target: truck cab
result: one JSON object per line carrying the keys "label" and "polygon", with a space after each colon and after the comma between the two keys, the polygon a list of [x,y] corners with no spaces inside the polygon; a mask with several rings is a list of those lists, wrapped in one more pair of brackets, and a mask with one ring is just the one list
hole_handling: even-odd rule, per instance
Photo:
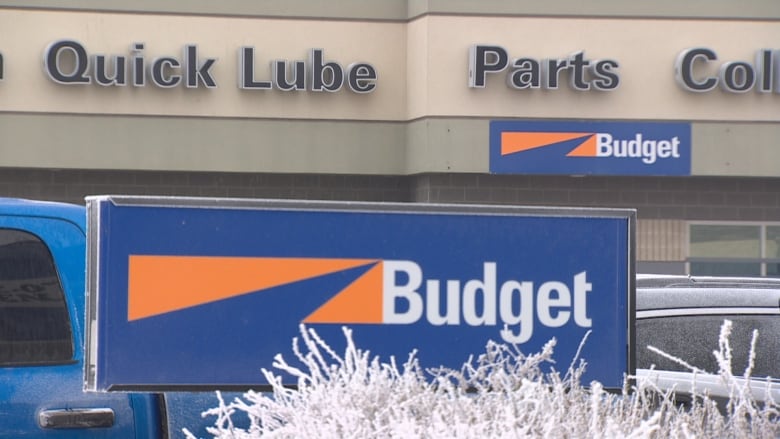
{"label": "truck cab", "polygon": [[69,438],[158,438],[167,436],[163,395],[135,393],[87,393],[83,391],[86,221],[84,207],[64,204],[0,198],[0,396],[0,437]]}

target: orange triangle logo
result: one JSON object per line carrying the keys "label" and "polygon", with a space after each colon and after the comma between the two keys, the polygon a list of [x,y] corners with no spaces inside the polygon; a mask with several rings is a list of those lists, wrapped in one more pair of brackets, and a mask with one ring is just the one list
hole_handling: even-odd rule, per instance
{"label": "orange triangle logo", "polygon": [[586,140],[577,147],[569,152],[567,155],[569,157],[597,157],[596,149],[597,150],[596,138],[596,134],[591,134]]}
{"label": "orange triangle logo", "polygon": [[[547,146],[554,144],[593,135],[589,133],[575,133],[525,132],[501,132],[501,155],[506,155]],[[594,144],[594,152],[595,150],[595,142]]]}
{"label": "orange triangle logo", "polygon": [[379,262],[348,286],[303,320],[304,323],[342,323],[381,324],[383,320],[383,263]]}
{"label": "orange triangle logo", "polygon": [[128,321],[136,320],[242,295],[249,293],[371,264],[378,261],[370,259],[275,258],[138,255],[130,255],[128,279]]}

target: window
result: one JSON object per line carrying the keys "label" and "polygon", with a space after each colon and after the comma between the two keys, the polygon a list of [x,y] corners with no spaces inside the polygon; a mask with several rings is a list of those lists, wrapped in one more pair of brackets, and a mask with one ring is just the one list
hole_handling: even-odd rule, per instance
{"label": "window", "polygon": [[720,328],[725,319],[733,321],[732,332],[729,340],[732,348],[732,375],[742,376],[747,366],[750,345],[753,330],[758,329],[758,336],[755,361],[752,376],[759,378],[771,377],[777,379],[780,375],[780,363],[776,360],[780,354],[780,319],[775,315],[700,315],[696,316],[681,316],[638,319],[637,324],[637,364],[639,368],[649,368],[654,364],[656,369],[683,372],[690,372],[690,370],[647,349],[648,344],[709,373],[718,373],[719,369],[713,351],[717,351]]}
{"label": "window", "polygon": [[765,255],[769,260],[766,264],[766,276],[780,277],[780,226],[767,226],[765,234]]}
{"label": "window", "polygon": [[693,275],[734,276],[767,276],[780,277],[780,225],[756,224],[728,224],[694,223],[690,225],[689,258],[689,273]]}
{"label": "window", "polygon": [[45,244],[35,236],[23,231],[4,229],[0,229],[0,365],[27,365],[69,362],[73,355],[73,344],[68,311],[51,254]]}

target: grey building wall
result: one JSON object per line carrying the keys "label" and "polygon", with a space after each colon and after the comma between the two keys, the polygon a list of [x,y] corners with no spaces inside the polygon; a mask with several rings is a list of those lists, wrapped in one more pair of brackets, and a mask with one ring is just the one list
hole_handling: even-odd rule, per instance
{"label": "grey building wall", "polygon": [[0,169],[0,196],[20,197],[83,204],[85,195],[114,194],[246,198],[278,198],[324,200],[495,204],[636,208],[638,221],[637,248],[638,272],[676,274],[686,273],[688,220],[747,221],[778,221],[780,217],[780,178],[752,178],[714,177],[664,178],[533,176],[509,176],[478,174],[424,174],[409,176],[312,174],[271,174],[192,172],[13,169]]}
{"label": "grey building wall", "polygon": [[271,174],[192,172],[79,170],[0,168],[0,196],[30,198],[82,204],[85,196],[101,194],[162,195],[252,198],[287,198],[335,200],[533,205],[636,208],[640,220],[663,219],[741,221],[780,221],[780,178],[686,177],[610,177],[526,176],[475,174],[426,174],[407,176],[308,174]]}
{"label": "grey building wall", "polygon": [[415,201],[428,202],[507,203],[523,205],[581,206],[601,206],[637,208],[639,219],[682,219],[686,220],[761,221],[780,219],[780,178],[683,177],[610,177],[596,176],[580,177],[558,176],[517,176],[462,174],[429,174],[415,178]]}
{"label": "grey building wall", "polygon": [[[409,175],[431,173],[489,173],[489,119],[428,117],[407,122],[390,122],[223,118],[8,113],[0,115],[0,166],[27,168],[115,169],[161,171],[232,171],[254,173],[287,173]],[[729,176],[780,177],[780,123],[692,122],[692,174],[696,176]]]}
{"label": "grey building wall", "polygon": [[358,201],[409,201],[409,181],[401,177],[387,176],[288,174],[261,174],[237,173],[131,171],[26,169],[20,168],[0,168],[0,197],[15,197],[83,204],[86,195],[108,194],[210,197],[253,198],[283,198]]}

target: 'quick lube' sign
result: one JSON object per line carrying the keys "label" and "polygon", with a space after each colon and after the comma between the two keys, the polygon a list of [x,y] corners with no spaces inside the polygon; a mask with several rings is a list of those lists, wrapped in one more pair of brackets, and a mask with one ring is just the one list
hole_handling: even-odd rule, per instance
{"label": "'quick lube' sign", "polygon": [[[50,79],[60,84],[71,85],[94,83],[103,86],[131,86],[140,87],[151,85],[162,88],[181,86],[189,88],[217,88],[217,83],[213,69],[218,60],[200,55],[197,45],[184,45],[181,55],[171,55],[146,59],[144,43],[133,43],[129,54],[90,54],[82,43],[72,40],[59,40],[48,46],[44,54],[44,70]],[[377,71],[370,63],[357,62],[344,66],[338,62],[326,60],[322,49],[310,49],[308,60],[291,61],[283,60],[273,61],[265,76],[255,72],[255,48],[243,47],[238,51],[239,89],[262,90],[276,89],[286,91],[299,90],[336,92],[345,87],[356,93],[371,93],[376,87]]]}
{"label": "'quick lube' sign", "polygon": [[[635,211],[627,209],[590,209],[371,203],[353,203],[141,197],[93,197],[88,199],[88,269],[89,273],[87,383],[92,390],[251,387],[268,385],[259,368],[270,368],[277,353],[292,358],[291,342],[302,324],[315,330],[338,353],[346,346],[341,327],[350,326],[356,344],[387,361],[405,359],[414,349],[423,368],[449,367],[457,370],[473,355],[480,355],[489,341],[514,344],[527,355],[538,351],[554,337],[556,366],[571,364],[582,344],[581,358],[589,362],[584,381],[598,380],[607,387],[621,388],[625,374],[633,374],[634,255]],[[296,377],[282,374],[283,384],[296,385]]]}

